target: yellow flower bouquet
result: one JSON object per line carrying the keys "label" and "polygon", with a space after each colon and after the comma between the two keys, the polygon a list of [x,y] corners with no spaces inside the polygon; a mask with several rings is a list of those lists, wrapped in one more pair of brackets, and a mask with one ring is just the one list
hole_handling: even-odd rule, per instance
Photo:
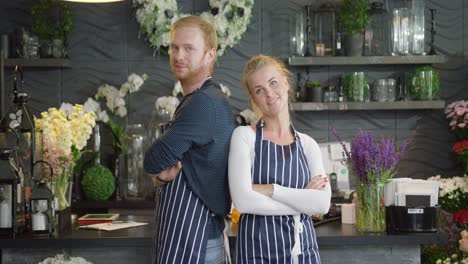
{"label": "yellow flower bouquet", "polygon": [[67,209],[70,205],[70,201],[67,197],[67,192],[72,178],[74,167],[83,154],[83,149],[86,145],[87,141],[90,137],[92,130],[95,125],[95,117],[94,113],[85,113],[82,105],[77,104],[70,107],[62,107],[61,109],[51,108],[46,112],[41,112],[41,118],[35,118],[35,123],[37,131],[41,132],[42,138],[38,140],[42,143],[43,159],[51,164],[53,171],[53,177],[50,182],[54,194],[58,201],[58,210]]}

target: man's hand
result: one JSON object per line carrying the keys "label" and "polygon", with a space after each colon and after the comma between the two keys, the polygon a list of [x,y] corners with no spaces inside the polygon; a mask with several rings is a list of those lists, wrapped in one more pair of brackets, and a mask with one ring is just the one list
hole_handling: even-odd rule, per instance
{"label": "man's hand", "polygon": [[310,189],[323,190],[328,182],[328,178],[325,176],[320,175],[315,177],[303,188],[306,189]]}
{"label": "man's hand", "polygon": [[182,166],[180,161],[177,162],[177,163],[161,172],[161,173],[156,175],[154,174],[150,174],[151,177],[154,185],[158,186],[162,185],[160,179],[167,182],[173,181],[177,176],[179,173]]}

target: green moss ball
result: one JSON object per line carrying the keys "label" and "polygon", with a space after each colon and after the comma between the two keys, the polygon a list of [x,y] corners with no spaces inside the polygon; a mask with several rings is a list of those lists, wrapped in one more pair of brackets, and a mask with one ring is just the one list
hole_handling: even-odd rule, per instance
{"label": "green moss ball", "polygon": [[109,169],[101,165],[95,165],[87,170],[83,177],[81,181],[82,189],[87,199],[97,201],[101,201],[106,200],[112,195],[115,190],[115,179],[113,175]]}

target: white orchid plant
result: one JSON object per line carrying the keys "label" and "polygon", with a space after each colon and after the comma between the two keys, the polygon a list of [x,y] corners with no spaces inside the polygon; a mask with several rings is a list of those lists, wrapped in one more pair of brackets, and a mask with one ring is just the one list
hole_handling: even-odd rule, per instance
{"label": "white orchid plant", "polygon": [[176,109],[179,104],[179,99],[178,101],[177,97],[171,96],[162,96],[157,99],[155,103],[155,107],[158,112],[164,110],[168,112],[170,118],[172,119],[173,116]]}
{"label": "white orchid plant", "polygon": [[236,122],[241,125],[249,125],[256,121],[258,118],[256,114],[250,109],[247,108],[240,112],[236,118]]}
{"label": "white orchid plant", "polygon": [[[116,118],[123,118],[127,116],[128,110],[127,96],[132,93],[139,91],[141,87],[148,78],[146,74],[139,75],[135,73],[131,73],[128,77],[127,81],[121,85],[119,90],[114,85],[104,84],[99,87],[94,99],[89,97],[84,105],[85,112],[93,112],[96,117],[96,121],[100,121],[104,123],[108,123],[111,129],[113,137],[115,154],[126,153],[127,147],[124,141],[125,132],[125,128],[117,123]],[[101,108],[99,101],[105,99],[105,103],[107,110]]]}
{"label": "white orchid plant", "polygon": [[[174,86],[173,90],[172,91],[172,96],[176,97],[182,94],[182,87],[180,83],[180,81],[177,81]],[[225,97],[230,97],[231,95],[230,89],[225,85],[221,83],[220,82],[221,91],[227,96]]]}

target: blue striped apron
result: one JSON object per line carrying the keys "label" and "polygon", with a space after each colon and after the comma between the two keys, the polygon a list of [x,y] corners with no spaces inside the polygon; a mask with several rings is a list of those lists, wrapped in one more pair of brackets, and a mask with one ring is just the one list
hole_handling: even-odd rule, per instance
{"label": "blue striped apron", "polygon": [[[236,257],[237,263],[293,263],[293,251],[301,252],[297,259],[298,263],[320,263],[320,259],[316,237],[311,217],[304,214],[297,216],[288,215],[276,216],[265,216],[250,214],[241,214],[237,236],[236,251]],[[255,146],[255,156],[252,171],[252,184],[276,184],[292,188],[304,188],[311,179],[308,166],[297,131],[292,128],[296,141],[289,145],[278,145],[263,139],[263,119],[257,124]]]}
{"label": "blue striped apron", "polygon": [[187,186],[181,171],[175,180],[161,187],[160,191],[156,217],[155,233],[153,247],[153,263],[161,264],[172,263],[176,264],[185,263],[204,263],[208,236],[207,226],[211,220],[211,212],[202,202]]}

